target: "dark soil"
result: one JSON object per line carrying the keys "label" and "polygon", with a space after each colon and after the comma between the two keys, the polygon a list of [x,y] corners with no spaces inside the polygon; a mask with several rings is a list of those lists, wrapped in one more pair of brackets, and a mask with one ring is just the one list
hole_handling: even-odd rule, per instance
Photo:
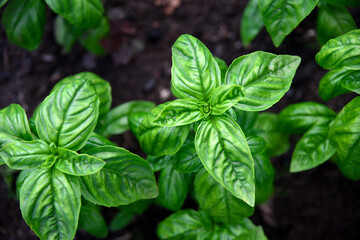
{"label": "dark soil", "polygon": [[[20,103],[30,116],[36,105],[45,98],[54,84],[63,77],[83,71],[92,71],[109,81],[113,90],[113,106],[132,100],[146,99],[159,103],[172,99],[170,91],[171,46],[181,33],[189,33],[203,41],[213,54],[224,59],[229,65],[233,59],[245,54],[259,50],[282,54],[300,55],[302,62],[289,92],[270,111],[277,112],[291,103],[306,101],[321,101],[317,93],[317,87],[320,79],[325,72],[315,64],[314,57],[319,48],[316,40],[315,29],[316,12],[312,13],[284,42],[279,49],[274,47],[269,36],[264,29],[249,47],[244,48],[239,38],[239,29],[241,16],[247,1],[233,0],[222,1],[214,0],[182,0],[180,6],[174,10],[154,4],[161,1],[140,1],[108,0],[105,5],[111,19],[111,36],[102,43],[111,51],[104,56],[96,57],[88,53],[77,44],[69,54],[64,55],[61,48],[54,41],[52,28],[55,15],[49,11],[48,22],[41,46],[35,52],[28,52],[12,45],[7,41],[4,30],[0,27],[0,109],[12,103]],[[360,211],[360,182],[352,182],[344,178],[334,164],[328,162],[315,169],[297,174],[289,174],[288,169],[292,151],[273,161],[278,173],[275,193],[269,203],[256,210],[253,220],[256,224],[261,224],[269,240],[342,239],[360,239]],[[12,239],[16,240],[37,239],[22,219],[18,204],[11,190],[0,176],[0,239]],[[107,239],[156,239],[156,224],[167,216],[170,212],[153,206],[123,231],[111,233]],[[129,133],[113,139],[121,146],[140,154],[136,141]],[[327,104],[338,112],[354,95],[341,96]],[[116,213],[117,209],[103,209],[107,222]],[[80,230],[75,239],[95,239]],[[352,12],[356,20],[360,21],[360,11],[355,9]]]}

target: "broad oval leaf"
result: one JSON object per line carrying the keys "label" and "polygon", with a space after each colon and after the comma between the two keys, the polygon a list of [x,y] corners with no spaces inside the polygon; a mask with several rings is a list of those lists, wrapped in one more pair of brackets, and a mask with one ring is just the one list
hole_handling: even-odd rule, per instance
{"label": "broad oval leaf", "polygon": [[336,70],[332,70],[325,74],[320,81],[318,91],[320,96],[322,100],[327,101],[328,101],[338,96],[349,92],[349,90],[348,90],[342,86],[342,78],[352,73],[354,70],[347,68],[343,68]]}
{"label": "broad oval leaf", "polygon": [[1,20],[6,32],[9,41],[18,46],[25,48],[30,51],[36,49],[40,45],[43,33],[45,28],[46,20],[45,3],[41,0],[33,0],[29,1],[17,0],[11,0],[4,11]]}
{"label": "broad oval leaf", "polygon": [[105,50],[100,41],[105,38],[109,35],[110,28],[110,24],[108,19],[104,16],[103,16],[101,21],[99,25],[97,27],[90,29],[86,30],[80,38],[79,40],[81,45],[87,50],[96,55],[101,55],[105,54]]}
{"label": "broad oval leaf", "polygon": [[157,199],[160,204],[164,207],[170,210],[175,211],[180,210],[187,196],[189,184],[189,175],[178,171],[171,166],[161,170],[160,175],[158,181],[159,191],[159,195]]}
{"label": "broad oval leaf", "polygon": [[335,154],[336,150],[331,144],[328,138],[329,130],[329,126],[325,125],[316,125],[305,133],[296,145],[295,149],[292,156],[290,168],[290,172],[298,172],[306,170],[311,169],[323,163],[329,159]]}
{"label": "broad oval leaf", "polygon": [[360,128],[359,130],[360,122],[360,118],[359,114],[360,108],[360,97],[356,97],[344,107],[342,111],[338,115],[335,120],[333,124],[330,128],[329,137],[332,145],[336,148],[337,154],[339,158],[338,165],[343,174],[348,178],[352,180],[360,180]]}
{"label": "broad oval leaf", "polygon": [[84,28],[93,28],[99,25],[103,15],[104,11],[103,5],[100,0],[64,0],[60,1],[54,0],[44,0],[52,10],[66,19],[71,23],[79,27]]}
{"label": "broad oval leaf", "polygon": [[225,224],[232,224],[237,223],[242,221],[243,217],[248,217],[252,215],[254,211],[254,207],[251,207],[243,201],[236,197],[227,190],[220,184],[204,169],[196,175],[195,183],[195,190],[198,201],[201,209],[206,212],[213,217],[215,221],[221,222]]}
{"label": "broad oval leaf", "polygon": [[273,194],[274,188],[275,169],[274,168],[269,157],[265,154],[263,153],[259,153],[261,154],[257,154],[253,155],[255,171],[255,199],[256,205],[259,205],[267,201],[269,197]]}
{"label": "broad oval leaf", "polygon": [[152,122],[157,125],[166,127],[181,126],[193,123],[202,119],[204,114],[200,110],[200,108],[197,100],[191,99],[178,99],[169,103],[163,108],[159,114]]}
{"label": "broad oval leaf", "polygon": [[278,48],[286,36],[290,34],[305,18],[307,16],[311,13],[316,6],[319,0],[299,0],[295,1],[287,0],[258,0],[258,3],[261,15],[267,30],[270,35],[275,46]]}
{"label": "broad oval leaf", "polygon": [[88,200],[96,204],[111,207],[128,204],[137,200],[157,197],[158,193],[154,175],[148,163],[140,157],[122,148],[110,146],[106,146],[102,147],[94,148],[85,153],[104,160],[107,164],[99,171],[90,175],[80,177],[81,187],[83,196]]}
{"label": "broad oval leaf", "polygon": [[206,120],[202,121],[197,130],[195,140],[195,146],[201,161],[210,174],[222,185],[233,194],[251,206],[254,206],[255,198],[254,165],[250,150],[244,135],[240,127],[230,118],[226,116],[216,116]]}
{"label": "broad oval leaf", "polygon": [[352,66],[360,67],[360,28],[352,31],[338,37],[334,39],[329,40],[321,49],[319,53],[317,53],[316,57],[316,61],[322,68],[327,69],[339,69],[343,67],[354,67]]}
{"label": "broad oval leaf", "polygon": [[245,111],[261,111],[270,107],[280,100],[283,95],[289,90],[292,80],[295,74],[296,70],[300,63],[300,58],[296,56],[284,55],[278,55],[259,51],[246,55],[242,56],[233,61],[226,74],[226,80],[227,84],[233,84],[242,86],[244,95],[235,107]]}
{"label": "broad oval leaf", "polygon": [[319,4],[318,16],[317,21],[317,37],[319,41],[323,46],[327,41],[331,39],[339,36],[357,28],[355,21],[349,11],[344,7],[340,7],[329,4],[321,3],[323,4]]}
{"label": "broad oval leaf", "polygon": [[62,173],[55,168],[49,169],[36,169],[28,176],[21,187],[20,196],[20,208],[25,221],[41,240],[42,239],[67,240],[75,237],[81,205],[81,195],[78,177],[70,176]]}
{"label": "broad oval leaf", "polygon": [[91,235],[96,237],[99,238],[105,238],[108,234],[107,224],[98,206],[88,203],[88,204],[81,206],[81,210],[80,211],[78,228],[83,229]]}
{"label": "broad oval leaf", "polygon": [[207,102],[212,91],[217,87],[221,85],[221,73],[218,64],[210,52],[204,44],[193,36],[187,34],[183,34],[177,39],[172,48],[172,59],[173,65],[171,69],[172,75],[171,85],[173,94],[180,98],[193,98]]}
{"label": "broad oval leaf", "polygon": [[245,47],[249,45],[252,41],[259,33],[264,26],[264,23],[262,18],[260,12],[258,5],[258,0],[250,0],[247,5],[242,15],[240,33],[241,39]]}
{"label": "broad oval leaf", "polygon": [[341,84],[342,86],[350,91],[360,94],[360,69],[353,69],[353,70],[344,76],[341,80]]}
{"label": "broad oval leaf", "polygon": [[214,94],[210,97],[209,103],[211,107],[211,114],[214,115],[220,115],[224,113],[229,109],[231,108],[243,98],[244,96],[242,89],[244,89],[240,86],[236,85],[224,85],[219,87],[214,90]]}
{"label": "broad oval leaf", "polygon": [[12,104],[5,108],[0,110],[0,149],[6,144],[14,141],[25,140],[29,141],[33,139],[30,129],[26,114],[24,110],[20,105],[16,104]]}
{"label": "broad oval leaf", "polygon": [[164,220],[158,225],[157,230],[157,234],[160,239],[183,240],[187,240],[196,239],[197,234],[201,230],[202,226],[201,218],[200,213],[194,210],[183,210],[175,213],[171,215]]}
{"label": "broad oval leaf", "polygon": [[58,155],[61,157],[55,162],[55,167],[62,172],[70,175],[79,176],[83,176],[92,174],[99,171],[104,167],[105,163],[104,161],[96,157],[85,154],[77,154],[76,152],[62,148],[58,148]]}
{"label": "broad oval leaf", "polygon": [[159,114],[166,105],[167,104],[161,104],[152,110],[146,118],[142,122],[139,128],[138,137],[142,150],[148,154],[154,156],[169,155],[173,154],[179,150],[185,141],[187,137],[190,130],[190,125],[179,126],[169,127],[165,127],[159,126],[153,123],[153,121]]}
{"label": "broad oval leaf", "polygon": [[308,130],[315,125],[327,124],[331,122],[336,116],[336,114],[333,110],[326,106],[320,103],[312,102],[304,102],[300,103],[292,104],[287,107],[281,111],[279,115],[280,125],[282,129],[288,133],[304,133]]}
{"label": "broad oval leaf", "polygon": [[60,147],[62,147],[74,150],[79,150],[85,145],[96,125],[99,111],[99,101],[97,93],[90,81],[86,80],[75,80],[68,84],[63,85],[51,93],[41,104],[36,117],[36,128],[40,138],[48,143],[53,143]]}
{"label": "broad oval leaf", "polygon": [[3,160],[4,160],[8,167],[15,169],[21,170],[31,168],[40,168],[47,160],[53,156],[53,154],[48,145],[44,142],[40,140],[35,140],[33,141],[17,141],[10,143],[6,145],[1,150],[0,154]]}

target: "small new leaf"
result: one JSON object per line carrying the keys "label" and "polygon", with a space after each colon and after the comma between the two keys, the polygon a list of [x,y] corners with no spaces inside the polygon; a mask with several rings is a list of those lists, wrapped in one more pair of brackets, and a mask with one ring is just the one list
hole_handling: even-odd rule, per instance
{"label": "small new leaf", "polygon": [[240,101],[240,99],[244,97],[243,90],[242,92],[243,87],[236,85],[224,85],[215,89],[213,94],[210,99],[209,102],[211,109],[211,114],[214,115],[220,115],[226,112],[227,110],[231,108]]}

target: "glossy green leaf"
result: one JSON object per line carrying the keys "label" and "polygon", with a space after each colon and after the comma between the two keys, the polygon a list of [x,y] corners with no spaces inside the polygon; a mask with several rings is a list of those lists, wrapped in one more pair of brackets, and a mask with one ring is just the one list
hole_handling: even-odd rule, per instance
{"label": "glossy green leaf", "polygon": [[158,192],[154,176],[148,163],[140,157],[122,148],[111,146],[105,146],[91,149],[85,153],[104,160],[106,164],[103,169],[91,175],[83,176],[80,179],[83,196],[88,200],[96,204],[109,207],[123,205],[142,199],[155,198],[158,194]]}
{"label": "glossy green leaf", "polygon": [[329,159],[335,154],[336,150],[331,144],[328,138],[329,128],[327,125],[316,125],[305,133],[296,145],[291,161],[290,172],[298,172],[306,170],[311,169],[323,163]]}
{"label": "glossy green leaf", "polygon": [[110,25],[108,19],[105,17],[103,17],[100,23],[96,28],[90,29],[84,32],[84,34],[79,38],[80,43],[84,48],[92,53],[97,55],[101,55],[105,53],[105,51],[100,42],[102,39],[106,38],[109,34],[110,29]]}
{"label": "glossy green leaf", "polygon": [[204,117],[204,113],[201,112],[199,105],[197,100],[191,99],[178,99],[168,103],[161,111],[157,117],[153,121],[153,123],[160,126],[169,127],[186,125],[200,120]]}
{"label": "glossy green leaf", "polygon": [[360,51],[360,29],[357,29],[340,36],[334,39],[329,40],[321,49],[319,53],[317,53],[316,57],[316,61],[322,68],[327,69],[339,69],[343,67],[354,67],[352,66],[360,67],[360,57],[359,59]]}
{"label": "glossy green leaf", "polygon": [[210,99],[209,102],[211,109],[211,114],[214,115],[220,115],[226,112],[227,110],[231,108],[241,100],[244,96],[242,89],[244,89],[240,86],[236,85],[224,85],[215,89],[213,94]]}
{"label": "glossy green leaf", "polygon": [[318,92],[322,100],[327,101],[328,101],[338,96],[349,92],[350,91],[343,87],[341,83],[343,78],[344,77],[352,73],[354,70],[346,68],[341,68],[343,69],[333,70],[329,71],[328,73],[324,75],[322,79],[320,80]]}
{"label": "glossy green leaf", "polygon": [[18,199],[20,199],[20,193],[22,186],[24,183],[27,177],[35,170],[38,170],[36,169],[26,169],[21,171],[20,172],[18,176],[17,175],[16,184],[16,194]]}
{"label": "glossy green leaf", "polygon": [[150,155],[156,156],[165,155],[169,155],[173,154],[179,150],[186,139],[188,135],[190,129],[190,125],[179,126],[169,127],[162,127],[157,125],[152,122],[158,115],[166,105],[162,104],[152,110],[150,114],[143,120],[139,128],[138,138],[143,151]]}
{"label": "glossy green leaf", "polygon": [[349,72],[349,74],[346,74],[341,80],[341,85],[348,90],[354,92],[358,94],[360,94],[360,67],[359,69],[355,69]]}
{"label": "glossy green leaf", "polygon": [[195,190],[198,201],[201,209],[206,212],[213,217],[215,221],[221,222],[225,224],[230,224],[237,223],[242,220],[243,217],[248,217],[252,215],[254,211],[254,207],[251,207],[243,201],[236,197],[227,190],[220,184],[204,169],[198,173],[195,180]]}
{"label": "glossy green leaf", "polygon": [[259,33],[264,26],[264,22],[261,16],[260,11],[258,5],[258,0],[250,0],[247,5],[243,13],[241,21],[240,33],[241,39],[243,43],[244,46],[248,46],[252,41]]}
{"label": "glossy green leaf", "polygon": [[218,57],[214,57],[216,62],[217,62],[218,65],[221,73],[221,77],[222,83],[225,78],[225,75],[228,67],[225,61],[222,59]]}
{"label": "glossy green leaf", "polygon": [[250,149],[252,155],[259,153],[260,153],[266,150],[266,140],[259,136],[249,135],[251,136],[246,137],[246,139]]}
{"label": "glossy green leaf", "polygon": [[44,142],[40,140],[35,140],[33,141],[17,141],[10,143],[6,145],[1,150],[0,154],[2,158],[10,168],[21,170],[31,168],[38,168],[42,166],[46,162],[48,158],[51,158],[53,154],[48,145]]}
{"label": "glossy green leaf", "polygon": [[33,139],[31,133],[29,125],[26,114],[24,110],[20,105],[16,104],[12,104],[5,108],[0,110],[0,149],[8,143],[15,141],[24,140],[28,140],[28,141]]}
{"label": "glossy green leaf", "polygon": [[8,0],[0,0],[0,8],[7,3]]}
{"label": "glossy green leaf", "polygon": [[102,18],[104,11],[104,9],[100,0],[64,0],[60,1],[54,0],[44,0],[52,10],[66,19],[71,23],[79,27],[84,28],[92,28],[98,26]]}
{"label": "glossy green leaf", "polygon": [[278,117],[276,114],[268,113],[261,113],[258,117],[253,128],[252,133],[263,138],[266,142],[266,154],[270,157],[279,156],[288,151],[290,147],[290,141],[289,143],[288,135],[280,130]]}
{"label": "glossy green leaf", "polygon": [[360,6],[360,1],[358,0],[322,0],[322,1],[326,2],[335,6],[342,6],[346,7],[351,6]]}
{"label": "glossy green leaf", "polygon": [[159,190],[159,195],[157,199],[160,204],[164,207],[170,210],[175,211],[180,210],[186,198],[188,192],[189,180],[189,175],[185,173],[181,173],[170,166],[165,168],[161,170],[160,175],[158,180]]}
{"label": "glossy green leaf", "polygon": [[40,239],[45,239],[64,240],[73,239],[75,235],[77,227],[81,204],[81,195],[78,177],[70,176],[62,173],[54,168],[49,169],[36,169],[28,176],[21,187],[20,196],[20,208],[25,221]]}
{"label": "glossy green leaf", "polygon": [[352,180],[360,180],[360,132],[359,128],[360,124],[360,118],[359,114],[360,108],[360,97],[356,97],[344,107],[342,111],[339,113],[330,129],[329,136],[331,143],[336,149],[337,154],[339,158],[338,165],[343,174],[348,178]]}
{"label": "glossy green leaf", "polygon": [[300,58],[296,56],[284,55],[276,55],[269,53],[259,51],[246,55],[242,56],[233,61],[228,70],[226,76],[226,80],[227,84],[234,84],[242,86],[243,88],[244,97],[235,106],[241,110],[250,111],[261,111],[270,107],[280,100],[281,98],[289,89],[297,68],[300,63]]}
{"label": "glossy green leaf", "polygon": [[11,0],[7,6],[2,14],[1,20],[6,32],[6,34],[10,42],[20,47],[26,48],[30,51],[36,49],[40,45],[46,22],[45,3],[41,0],[24,1],[22,0]]}
{"label": "glossy green leaf", "polygon": [[276,47],[280,46],[285,37],[291,33],[313,10],[316,6],[319,0],[299,0],[295,1],[287,0],[258,0],[259,9],[266,28],[271,37],[273,42]]}
{"label": "glossy green leaf", "polygon": [[265,154],[264,153],[260,153],[260,154],[253,155],[255,171],[255,199],[256,205],[259,205],[267,201],[269,197],[273,194],[274,188],[275,169],[274,168],[271,162],[269,157]]}
{"label": "glossy green leaf", "polygon": [[303,102],[301,103],[291,104],[281,111],[279,115],[280,125],[285,132],[290,133],[304,133],[309,130],[312,126],[330,123],[336,116],[336,114],[333,110],[326,106],[320,103],[312,102]]}
{"label": "glossy green leaf", "polygon": [[51,93],[42,103],[37,114],[36,121],[36,128],[41,139],[49,143],[53,143],[60,147],[62,147],[74,150],[79,150],[85,145],[96,125],[99,111],[99,100],[95,89],[89,80],[75,80],[68,84],[63,85]]}
{"label": "glossy green leaf", "polygon": [[213,90],[217,87],[221,85],[221,73],[218,64],[210,52],[202,42],[190,35],[184,34],[177,39],[172,48],[172,59],[173,65],[171,70],[172,74],[171,87],[174,95],[180,98],[193,98],[207,102]]}
{"label": "glossy green leaf", "polygon": [[80,211],[78,227],[79,229],[83,229],[91,235],[96,237],[99,238],[104,238],[108,235],[107,224],[105,220],[102,215],[98,206],[94,205],[87,204],[82,206]]}
{"label": "glossy green leaf", "polygon": [[89,139],[88,140],[85,145],[80,151],[82,152],[86,152],[86,151],[96,147],[105,146],[115,146],[115,144],[100,135],[99,135],[94,132],[92,132]]}
{"label": "glossy green leaf", "polygon": [[259,234],[259,239],[255,238],[251,238],[252,233],[258,231],[258,227],[253,224],[248,218],[242,218],[242,220],[238,224],[234,224],[230,225],[228,224],[219,226],[219,228],[214,228],[212,236],[212,237],[208,239],[215,240],[225,239],[230,240],[236,240],[240,239],[245,240],[266,240],[267,238],[263,235]]}
{"label": "glossy green leaf", "polygon": [[345,7],[333,6],[329,4],[321,3],[323,4],[319,4],[318,16],[317,21],[317,37],[320,43],[320,44],[324,45],[327,41],[333,38],[337,37],[357,28],[355,21],[349,11]]}
{"label": "glossy green leaf", "polygon": [[117,106],[109,111],[104,120],[103,129],[100,129],[101,135],[108,137],[112,135],[117,135],[129,130],[129,121],[128,119],[129,115],[138,112],[147,112],[151,109],[155,107],[155,103],[148,101],[130,101],[123,104]]}
{"label": "glossy green leaf", "polygon": [[112,219],[109,227],[110,231],[117,231],[121,230],[130,224],[133,219],[134,219],[135,215],[133,212],[125,211],[121,211],[115,215],[113,219]]}
{"label": "glossy green leaf", "polygon": [[141,123],[149,113],[150,112],[140,111],[142,112],[137,112],[131,113],[129,114],[128,119],[129,127],[133,134],[137,137],[139,131],[139,127]]}
{"label": "glossy green leaf", "polygon": [[259,226],[255,228],[257,229],[253,229],[246,233],[242,234],[237,238],[234,239],[237,240],[267,240],[267,238],[261,226]]}
{"label": "glossy green leaf", "polygon": [[250,150],[244,135],[240,127],[230,118],[226,116],[218,116],[216,117],[212,117],[208,120],[203,120],[197,130],[195,140],[195,146],[202,163],[212,176],[222,185],[233,194],[251,206],[254,206],[255,198],[254,165]]}
{"label": "glossy green leaf", "polygon": [[60,157],[56,162],[55,167],[62,172],[70,175],[81,176],[89,175],[99,171],[104,167],[105,163],[104,161],[96,157],[85,154],[77,154],[76,152],[62,148],[58,148],[58,153]]}
{"label": "glossy green leaf", "polygon": [[254,126],[257,120],[258,114],[259,116],[258,112],[250,112],[239,110],[241,109],[234,108],[234,109],[236,116],[236,120],[238,124],[242,129],[245,133],[248,133]]}
{"label": "glossy green leaf", "polygon": [[59,15],[58,15],[55,20],[54,25],[54,35],[56,42],[64,48],[64,50],[63,48],[64,53],[69,53],[72,48],[83,32],[84,30],[80,28],[73,25]]}
{"label": "glossy green leaf", "polygon": [[183,210],[175,213],[171,215],[159,224],[157,230],[157,234],[160,239],[183,240],[191,240],[196,239],[197,233],[201,230],[202,226],[201,218],[200,213],[194,210]]}
{"label": "glossy green leaf", "polygon": [[60,86],[68,84],[72,82],[76,79],[83,80],[89,80],[93,85],[99,97],[100,104],[99,107],[99,118],[101,118],[109,112],[111,105],[112,102],[111,89],[110,83],[99,76],[91,72],[82,72],[65,78],[60,81],[56,84],[52,90],[53,91],[60,87]]}
{"label": "glossy green leaf", "polygon": [[167,167],[172,165],[171,163],[171,159],[172,155],[158,156],[151,156],[149,155],[146,160],[149,164],[150,165],[153,172],[159,171]]}
{"label": "glossy green leaf", "polygon": [[186,173],[197,172],[203,168],[203,166],[197,153],[195,147],[194,142],[195,134],[191,131],[188,136],[188,138],[182,146],[179,151],[172,155],[171,154],[170,160],[176,170]]}

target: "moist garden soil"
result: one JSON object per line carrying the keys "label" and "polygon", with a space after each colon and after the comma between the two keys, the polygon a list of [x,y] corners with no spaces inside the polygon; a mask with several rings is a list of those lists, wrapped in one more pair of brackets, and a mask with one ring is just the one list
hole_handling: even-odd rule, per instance
{"label": "moist garden soil", "polygon": [[[240,19],[247,1],[233,0],[135,0],[131,1],[115,0],[107,0],[105,4],[111,23],[111,34],[102,43],[110,53],[96,58],[76,44],[70,54],[64,54],[60,46],[56,44],[53,35],[53,25],[55,14],[48,10],[47,25],[42,44],[36,51],[30,52],[17,48],[8,42],[3,28],[0,28],[0,109],[17,102],[22,105],[30,117],[36,105],[45,98],[55,83],[64,77],[83,71],[92,71],[110,82],[112,87],[113,107],[131,100],[150,100],[158,104],[173,99],[170,90],[171,46],[180,34],[187,33],[199,38],[210,50],[213,54],[223,59],[229,64],[234,59],[244,54],[259,50],[280,54],[289,54],[301,56],[302,61],[290,90],[279,103],[269,110],[276,113],[291,103],[307,101],[321,101],[317,93],[317,88],[320,78],[326,73],[316,63],[314,58],[319,48],[316,38],[316,11],[311,14],[283,43],[278,49],[274,47],[268,34],[263,30],[251,45],[246,48],[242,45],[239,36]],[[328,162],[312,170],[290,175],[289,170],[292,148],[288,153],[272,160],[277,172],[275,183],[275,193],[268,203],[256,209],[252,219],[256,225],[262,225],[269,240],[346,239],[360,239],[360,183],[347,180],[341,174],[335,164]],[[37,239],[22,218],[14,193],[14,183],[6,184],[4,178],[0,176],[0,239],[17,240]],[[118,232],[111,232],[106,239],[122,240],[133,239],[156,239],[156,224],[168,216],[170,212],[155,206],[150,208],[141,216],[136,217],[130,226]],[[134,138],[129,132],[111,139],[117,144],[145,157]],[[327,104],[338,112],[355,95],[347,95],[336,98]],[[103,209],[103,213],[108,223],[117,212],[116,208]],[[76,239],[96,239],[82,231],[77,232]],[[360,9],[350,9],[360,27]],[[196,207],[192,201],[188,200],[184,207]],[[293,144],[300,138],[296,136],[291,139]],[[0,171],[6,171],[3,166]],[[11,182],[8,176],[7,181]]]}

